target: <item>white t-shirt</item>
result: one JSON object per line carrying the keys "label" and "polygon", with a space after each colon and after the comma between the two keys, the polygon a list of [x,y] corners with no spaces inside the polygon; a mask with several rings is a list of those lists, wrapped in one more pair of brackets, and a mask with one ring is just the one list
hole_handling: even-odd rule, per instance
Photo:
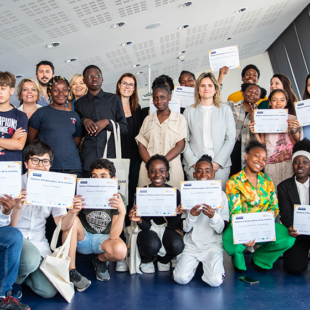
{"label": "white t-shirt", "polygon": [[301,183],[296,180],[296,175],[295,177],[295,181],[297,188],[301,204],[302,205],[309,205],[309,177],[308,179],[305,183]]}
{"label": "white t-shirt", "polygon": [[203,150],[204,154],[206,154],[212,157],[213,158],[214,157],[214,153],[212,137],[212,129],[211,131],[212,122],[211,118],[212,116],[212,110],[213,106],[202,106],[203,112]]}

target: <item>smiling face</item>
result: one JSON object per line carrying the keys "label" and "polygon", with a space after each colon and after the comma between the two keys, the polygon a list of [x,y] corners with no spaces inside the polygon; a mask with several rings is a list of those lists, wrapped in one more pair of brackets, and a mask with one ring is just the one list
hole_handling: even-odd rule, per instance
{"label": "smiling face", "polygon": [[245,76],[243,77],[242,78],[243,83],[247,83],[256,84],[258,83],[258,74],[256,70],[252,68],[250,69],[249,69],[245,72]]}
{"label": "smiling face", "polygon": [[300,155],[296,157],[295,157],[293,161],[293,167],[294,173],[296,176],[297,181],[303,180],[305,181],[308,179],[310,171],[310,163],[309,159],[306,156]]}
{"label": "smiling face", "polygon": [[25,82],[23,85],[21,95],[23,103],[36,103],[38,98],[38,92],[37,90],[31,82]]}
{"label": "smiling face", "polygon": [[124,77],[120,83],[118,85],[119,90],[122,97],[129,98],[133,93],[135,89],[135,82],[133,78],[128,77]]}
{"label": "smiling face", "polygon": [[66,82],[62,80],[58,80],[57,82],[53,83],[53,84],[50,90],[50,93],[54,104],[61,105],[66,104],[69,94],[69,90],[68,86]]}
{"label": "smiling face", "polygon": [[257,173],[261,172],[264,168],[266,164],[267,157],[267,153],[266,152],[263,148],[259,147],[254,147],[245,155],[246,165],[252,173]]}
{"label": "smiling face", "polygon": [[284,109],[286,107],[287,103],[286,97],[282,92],[278,91],[277,92],[273,94],[270,102],[269,103],[271,108],[274,109]]}
{"label": "smiling face", "polygon": [[168,172],[165,163],[161,160],[154,160],[150,165],[148,173],[148,176],[151,181],[152,185],[155,187],[164,187],[164,183],[165,183],[168,176]]}
{"label": "smiling face", "polygon": [[188,73],[185,73],[180,76],[180,86],[191,87],[195,87],[195,80],[192,75]]}
{"label": "smiling face", "polygon": [[41,85],[45,87],[46,87],[49,81],[54,75],[52,69],[49,65],[40,65],[38,68],[36,75],[36,77],[40,84]]}
{"label": "smiling face", "polygon": [[[50,161],[49,163],[50,157],[48,153],[46,153],[42,155],[35,155],[31,156],[28,162],[24,162],[25,166],[28,171],[30,169],[44,171],[49,171],[51,166]],[[34,164],[33,161],[35,162],[38,160],[36,159],[42,160],[44,161],[45,159],[46,163],[44,165],[42,161],[41,161],[37,164]]]}
{"label": "smiling face", "polygon": [[261,90],[258,86],[254,85],[251,85],[247,87],[247,89],[243,93],[244,101],[251,104],[255,104],[260,100]]}
{"label": "smiling face", "polygon": [[199,181],[211,180],[214,179],[215,175],[212,165],[209,162],[203,161],[199,162],[198,162],[195,167],[195,171],[193,174],[194,178],[198,180]]}
{"label": "smiling face", "polygon": [[213,98],[216,92],[216,89],[214,84],[210,78],[209,77],[201,79],[201,82],[199,86],[199,92],[200,98],[205,99]]}
{"label": "smiling face", "polygon": [[153,93],[153,102],[158,111],[162,112],[169,108],[168,106],[171,99],[171,94],[166,91],[165,89],[157,88]]}
{"label": "smiling face", "polygon": [[275,77],[271,79],[270,86],[270,92],[271,92],[276,89],[282,89],[283,91],[284,87],[283,84],[280,80],[279,78]]}
{"label": "smiling face", "polygon": [[71,90],[76,100],[85,95],[86,91],[87,91],[87,87],[82,76],[78,76],[74,82],[71,87]]}
{"label": "smiling face", "polygon": [[100,71],[96,68],[90,68],[86,70],[84,77],[84,81],[86,85],[88,88],[89,89],[93,91],[97,91],[101,89],[103,81],[103,78]]}
{"label": "smiling face", "polygon": [[307,82],[307,91],[310,96],[310,77]]}

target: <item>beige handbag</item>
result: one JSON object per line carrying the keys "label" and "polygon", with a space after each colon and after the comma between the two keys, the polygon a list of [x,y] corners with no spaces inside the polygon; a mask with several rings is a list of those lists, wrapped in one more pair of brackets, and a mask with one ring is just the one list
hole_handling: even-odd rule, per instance
{"label": "beige handbag", "polygon": [[70,281],[69,270],[70,258],[68,255],[70,247],[70,242],[72,233],[73,225],[71,228],[68,236],[66,240],[62,246],[56,248],[58,238],[61,228],[63,216],[59,222],[54,232],[53,237],[51,243],[51,247],[52,251],[54,251],[51,255],[47,255],[41,264],[40,269],[63,297],[64,297],[67,302],[70,303],[75,292],[73,283]]}

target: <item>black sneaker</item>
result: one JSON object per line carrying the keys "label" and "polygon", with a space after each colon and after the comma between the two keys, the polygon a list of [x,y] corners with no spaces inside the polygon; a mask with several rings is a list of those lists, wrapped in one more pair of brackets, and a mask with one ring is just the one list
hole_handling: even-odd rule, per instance
{"label": "black sneaker", "polygon": [[251,262],[251,266],[252,264],[256,270],[256,271],[266,274],[268,271],[268,269],[263,269],[265,268],[260,267],[254,263],[253,258],[252,258]]}
{"label": "black sneaker", "polygon": [[20,284],[18,284],[14,283],[12,288],[12,292],[11,293],[12,297],[19,299],[21,299],[22,295],[22,288]]}
{"label": "black sneaker", "polygon": [[110,275],[108,269],[108,262],[103,262],[99,260],[97,254],[93,259],[92,261],[94,265],[94,267],[96,271],[96,276],[97,280],[103,281],[107,281],[110,279]]}
{"label": "black sneaker", "polygon": [[5,298],[0,298],[0,309],[3,310],[30,310],[30,308],[28,305],[21,303],[18,299],[11,296],[11,292],[7,292]]}
{"label": "black sneaker", "polygon": [[77,290],[77,291],[82,292],[86,290],[91,284],[91,281],[89,280],[85,277],[80,274],[76,269],[72,269],[69,273],[70,277],[70,280],[74,285]]}

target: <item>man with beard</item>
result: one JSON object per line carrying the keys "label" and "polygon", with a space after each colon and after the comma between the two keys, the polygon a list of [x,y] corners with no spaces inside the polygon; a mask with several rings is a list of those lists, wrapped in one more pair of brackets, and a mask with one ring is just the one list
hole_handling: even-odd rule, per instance
{"label": "man with beard", "polygon": [[43,93],[41,98],[38,104],[42,106],[47,106],[49,105],[48,100],[47,89],[47,85],[50,79],[55,76],[54,71],[54,66],[52,62],[44,60],[44,61],[39,62],[36,66],[36,77],[39,83]]}

